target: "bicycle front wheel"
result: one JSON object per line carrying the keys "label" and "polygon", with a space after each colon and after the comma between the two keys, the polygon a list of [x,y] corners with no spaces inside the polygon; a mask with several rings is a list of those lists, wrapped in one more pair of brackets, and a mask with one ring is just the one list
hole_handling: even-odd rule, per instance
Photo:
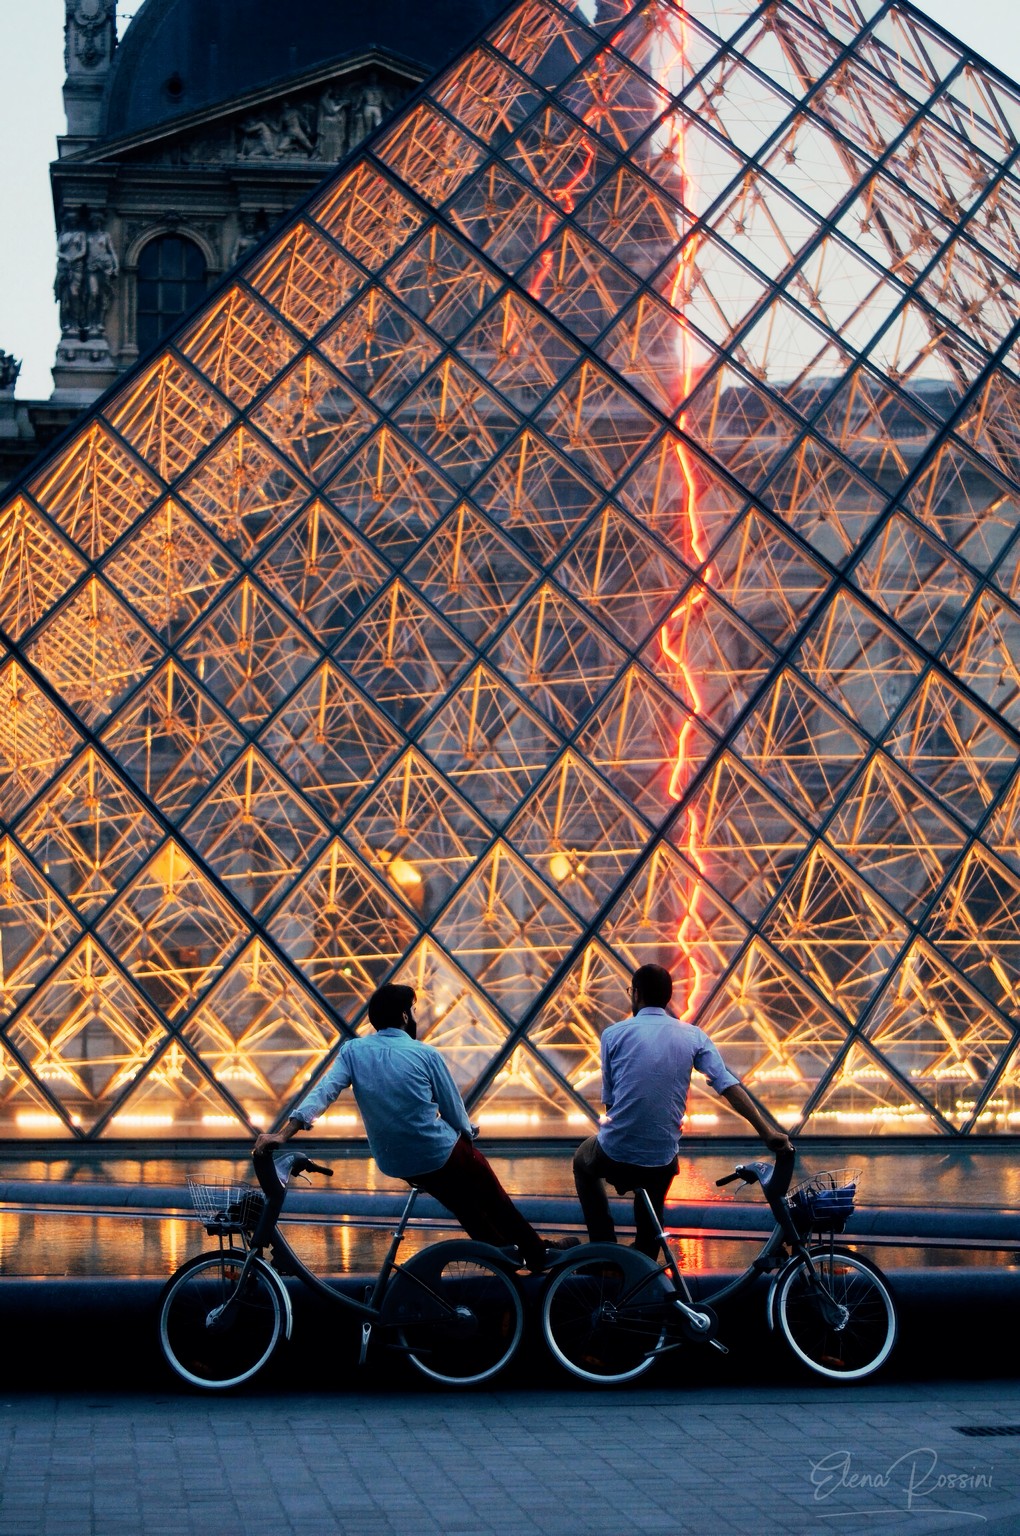
{"label": "bicycle front wheel", "polygon": [[498,1261],[466,1242],[456,1241],[432,1245],[411,1256],[395,1275],[384,1305],[384,1321],[395,1326],[399,1343],[415,1367],[427,1377],[447,1385],[466,1386],[488,1381],[507,1366],[519,1346],[524,1326],[523,1306],[516,1284]]}
{"label": "bicycle front wheel", "polygon": [[226,1250],[220,1253],[201,1255],[183,1266],[169,1281],[163,1293],[158,1324],[161,1348],[170,1367],[188,1383],[211,1390],[228,1389],[251,1379],[267,1363],[283,1331],[285,1306],[279,1282],[261,1258],[253,1261],[240,1292],[238,1287],[246,1257],[244,1251]]}
{"label": "bicycle front wheel", "polygon": [[815,1277],[803,1261],[794,1259],[778,1277],[774,1301],[774,1316],[783,1338],[796,1357],[812,1371],[832,1380],[855,1381],[871,1375],[884,1364],[894,1345],[897,1333],[896,1307],[884,1276],[877,1267],[859,1256],[835,1247],[821,1246],[809,1250]]}
{"label": "bicycle front wheel", "polygon": [[564,1368],[584,1381],[600,1384],[624,1383],[647,1372],[666,1341],[672,1289],[663,1271],[647,1256],[637,1251],[601,1243],[582,1250],[578,1257],[556,1266],[543,1301],[542,1322],[544,1335],[551,1352]]}

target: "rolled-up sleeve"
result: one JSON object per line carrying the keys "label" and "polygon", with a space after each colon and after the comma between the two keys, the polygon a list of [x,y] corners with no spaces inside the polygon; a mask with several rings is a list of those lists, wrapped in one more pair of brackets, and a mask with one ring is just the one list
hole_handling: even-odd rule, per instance
{"label": "rolled-up sleeve", "polygon": [[344,1089],[352,1085],[352,1076],[345,1059],[346,1052],[342,1046],[336,1061],[295,1109],[290,1112],[289,1118],[298,1122],[307,1130]]}
{"label": "rolled-up sleeve", "polygon": [[695,1069],[705,1076],[714,1090],[721,1094],[729,1087],[739,1084],[740,1080],[726,1066],[718,1050],[703,1031],[699,1031],[700,1040],[694,1054],[693,1063]]}

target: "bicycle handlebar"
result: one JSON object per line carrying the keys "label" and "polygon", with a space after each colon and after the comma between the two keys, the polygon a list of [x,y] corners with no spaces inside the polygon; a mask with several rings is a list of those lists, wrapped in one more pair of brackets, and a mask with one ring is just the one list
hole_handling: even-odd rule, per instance
{"label": "bicycle handlebar", "polygon": [[738,1165],[734,1172],[716,1180],[719,1188],[741,1178],[746,1183],[758,1183],[766,1199],[777,1219],[782,1220],[785,1212],[782,1202],[790,1186],[796,1158],[795,1150],[776,1153],[774,1164],[768,1172],[763,1175],[763,1169],[769,1168],[765,1162]]}

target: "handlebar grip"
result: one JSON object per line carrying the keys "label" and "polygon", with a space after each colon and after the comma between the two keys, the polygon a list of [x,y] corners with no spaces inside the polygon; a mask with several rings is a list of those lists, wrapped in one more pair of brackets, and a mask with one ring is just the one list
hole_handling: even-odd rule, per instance
{"label": "handlebar grip", "polygon": [[316,1163],[306,1158],[302,1158],[300,1168],[295,1163],[295,1171],[316,1173],[329,1177],[333,1176],[334,1169]]}
{"label": "handlebar grip", "polygon": [[741,1178],[740,1172],[735,1172],[716,1180],[716,1186],[721,1187],[736,1181]]}

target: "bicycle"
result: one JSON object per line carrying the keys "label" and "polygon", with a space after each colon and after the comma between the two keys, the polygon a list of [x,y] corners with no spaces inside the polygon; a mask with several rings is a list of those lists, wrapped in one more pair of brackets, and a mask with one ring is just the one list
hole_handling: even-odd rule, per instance
{"label": "bicycle", "polygon": [[212,1390],[226,1390],[251,1380],[268,1363],[282,1336],[292,1337],[292,1304],[282,1275],[293,1276],[314,1293],[361,1319],[360,1365],[364,1364],[375,1327],[427,1377],[444,1385],[467,1386],[490,1380],[509,1364],[523,1335],[524,1315],[512,1259],[497,1249],[469,1239],[438,1242],[420,1249],[401,1264],[395,1259],[419,1193],[412,1188],[376,1278],[360,1302],[310,1271],[277,1228],[289,1180],[304,1173],[332,1176],[332,1170],[301,1155],[267,1153],[253,1159],[260,1189],[191,1184],[194,1202],[208,1234],[218,1237],[218,1250],[201,1254],[183,1264],[168,1281],[160,1299],[159,1342],[169,1366],[189,1384]]}
{"label": "bicycle", "polygon": [[857,1176],[825,1173],[805,1182],[787,1199],[796,1154],[778,1154],[775,1163],[744,1164],[716,1182],[719,1187],[739,1180],[760,1186],[775,1218],[775,1227],[743,1274],[695,1302],[645,1190],[638,1190],[657,1229],[661,1263],[634,1249],[606,1243],[591,1243],[555,1267],[542,1299],[542,1329],[555,1359],[578,1379],[598,1384],[623,1383],[642,1375],[662,1355],[692,1340],[729,1353],[717,1336],[716,1306],[747,1291],[762,1274],[773,1273],[767,1300],[767,1320],[804,1367],[831,1380],[858,1381],[878,1370],[889,1357],[897,1336],[896,1308],[889,1285],[877,1266],[834,1243],[853,1211]]}

